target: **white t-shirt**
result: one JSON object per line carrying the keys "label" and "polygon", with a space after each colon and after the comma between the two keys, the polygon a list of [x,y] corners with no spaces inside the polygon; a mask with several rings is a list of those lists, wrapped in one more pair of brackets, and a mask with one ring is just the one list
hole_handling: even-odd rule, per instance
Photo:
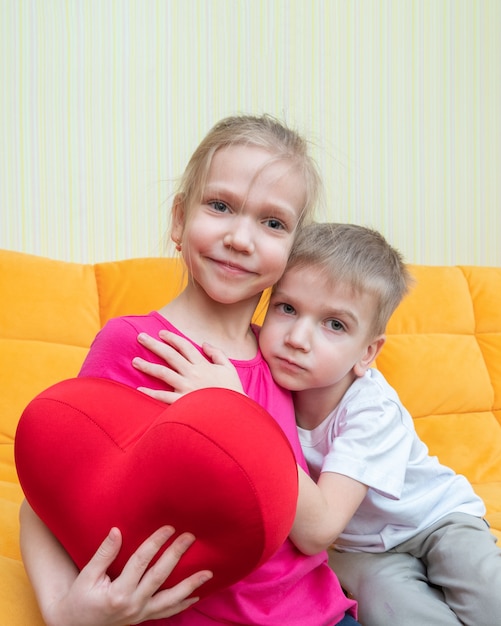
{"label": "white t-shirt", "polygon": [[440,463],[437,458],[429,455],[428,448],[418,437],[415,431],[412,417],[402,405],[395,391],[377,370],[369,369],[365,376],[357,379],[348,390],[339,404],[319,426],[312,430],[298,429],[301,443],[312,477],[317,480],[321,472],[334,472],[348,476],[368,486],[367,495],[343,532],[336,541],[336,548],[346,551],[382,552],[398,545],[450,513],[460,512],[482,517],[485,513],[484,503],[475,493],[466,478]]}

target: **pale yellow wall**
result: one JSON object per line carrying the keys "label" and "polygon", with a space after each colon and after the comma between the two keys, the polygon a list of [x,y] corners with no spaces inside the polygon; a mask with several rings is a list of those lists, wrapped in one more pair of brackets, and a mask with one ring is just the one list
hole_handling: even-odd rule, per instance
{"label": "pale yellow wall", "polygon": [[316,142],[315,154],[325,178],[328,202],[319,219],[359,222],[380,228],[411,262],[435,264],[455,263],[501,265],[501,35],[501,1],[489,0],[0,0],[0,246],[68,260],[93,261],[162,254],[162,234],[166,227],[172,179],[179,175],[196,144],[215,121],[228,114],[269,112],[285,119]]}

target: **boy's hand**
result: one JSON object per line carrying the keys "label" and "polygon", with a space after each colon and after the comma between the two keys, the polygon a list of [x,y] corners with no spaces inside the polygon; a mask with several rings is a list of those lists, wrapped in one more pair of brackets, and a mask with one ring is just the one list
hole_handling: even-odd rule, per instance
{"label": "boy's hand", "polygon": [[139,343],[164,360],[167,365],[155,364],[136,356],[132,363],[135,368],[164,382],[171,387],[172,391],[155,390],[144,387],[138,388],[142,392],[167,404],[171,404],[185,394],[195,390],[211,387],[225,388],[243,393],[242,386],[236,370],[234,366],[221,350],[205,343],[202,347],[207,358],[192,344],[187,340],[174,333],[167,331],[159,331],[160,341],[144,333],[138,335]]}
{"label": "boy's hand", "polygon": [[168,577],[182,556],[191,545],[195,539],[190,533],[185,533],[176,538],[153,566],[146,572],[147,567],[160,548],[174,534],[174,529],[168,526],[158,530],[142,544],[130,558],[119,577],[112,582],[105,572],[117,555],[121,546],[121,535],[117,528],[113,528],[96,553],[79,574],[69,589],[62,595],[56,598],[44,609],[44,618],[48,625],[70,624],[74,626],[124,626],[130,624],[137,624],[147,620],[165,618],[172,616],[189,607],[196,602],[198,598],[189,596],[213,575],[207,571],[200,571],[185,579],[173,587],[157,592],[158,588]]}

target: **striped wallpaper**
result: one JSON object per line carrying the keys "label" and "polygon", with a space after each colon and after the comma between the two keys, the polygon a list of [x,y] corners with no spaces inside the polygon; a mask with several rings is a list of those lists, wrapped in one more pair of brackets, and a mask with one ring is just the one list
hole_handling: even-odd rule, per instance
{"label": "striped wallpaper", "polygon": [[240,112],[270,112],[298,128],[314,142],[314,151],[325,180],[327,203],[318,212],[319,220],[354,221],[380,228],[410,262],[433,264],[470,264],[501,265],[501,2],[497,0],[0,0],[0,247],[68,260],[90,262],[164,253],[164,233],[167,228],[172,185],[202,136],[220,117]]}

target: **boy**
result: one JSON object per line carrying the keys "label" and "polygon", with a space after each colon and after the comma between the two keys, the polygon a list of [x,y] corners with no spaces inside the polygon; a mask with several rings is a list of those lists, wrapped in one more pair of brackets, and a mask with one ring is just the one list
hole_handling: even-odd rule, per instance
{"label": "boy", "polygon": [[[332,545],[330,563],[344,588],[359,602],[359,620],[366,626],[402,626],[447,625],[496,626],[501,623],[501,552],[483,517],[486,508],[466,479],[439,463],[416,434],[412,418],[400,402],[398,396],[376,369],[370,367],[384,345],[386,324],[413,282],[400,254],[375,230],[348,224],[315,224],[302,228],[293,246],[285,272],[273,289],[267,314],[258,341],[276,382],[293,393],[297,423],[301,444],[313,481],[299,468],[300,501],[290,537],[301,551],[313,555]],[[170,403],[188,391],[205,386],[223,386],[242,390],[231,364],[217,348],[203,345],[211,364],[190,345],[166,333],[160,336],[170,347],[150,338],[140,341],[167,361],[172,369],[164,368],[165,379],[176,391],[163,393],[158,397]],[[143,362],[140,368],[154,376],[156,366]]]}
{"label": "boy", "polygon": [[260,346],[276,382],[293,392],[297,423],[302,447],[315,485],[300,471],[300,491],[307,491],[311,502],[307,513],[297,517],[290,537],[303,552],[315,553],[333,544],[329,561],[343,585],[359,602],[359,620],[366,626],[442,624],[494,626],[501,623],[501,553],[483,518],[485,507],[466,479],[440,464],[415,433],[412,419],[382,375],[370,366],[384,345],[386,324],[412,282],[400,255],[378,232],[360,226],[341,224],[313,224],[299,234],[283,276],[273,290],[268,311],[260,336]]}

